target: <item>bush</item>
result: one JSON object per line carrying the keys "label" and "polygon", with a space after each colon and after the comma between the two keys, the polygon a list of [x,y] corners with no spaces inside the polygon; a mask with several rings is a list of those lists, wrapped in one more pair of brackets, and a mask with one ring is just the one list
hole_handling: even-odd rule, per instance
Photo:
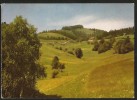
{"label": "bush", "polygon": [[102,38],[99,42],[99,44],[97,40],[95,40],[93,49],[91,50],[94,51],[98,51],[98,53],[102,53],[112,48],[112,43],[110,41],[106,41]]}
{"label": "bush", "polygon": [[109,41],[105,41],[105,42],[102,43],[104,44],[100,44],[98,49],[98,53],[102,53],[106,51],[111,49],[112,45]]}
{"label": "bush", "polygon": [[56,55],[53,59],[52,64],[51,63],[52,67],[53,71],[54,70],[52,74],[52,78],[55,78],[58,73],[59,75],[59,69],[62,73],[64,68],[65,70],[65,64],[64,63],[60,63],[59,60],[59,59]]}
{"label": "bush", "polygon": [[92,50],[93,51],[98,51],[99,45],[100,44],[96,41],[94,42],[94,46]]}
{"label": "bush", "polygon": [[115,53],[122,54],[129,53],[127,52],[133,51],[134,47],[132,42],[130,40],[128,36],[127,38],[123,40],[119,40],[115,45],[114,47]]}
{"label": "bush", "polygon": [[83,52],[82,52],[81,48],[77,48],[75,51],[76,56],[77,58],[81,58],[83,56]]}
{"label": "bush", "polygon": [[63,69],[65,69],[65,64],[64,63],[60,63],[59,67],[61,72],[63,72]]}
{"label": "bush", "polygon": [[105,41],[103,38],[99,41],[99,44],[103,44]]}
{"label": "bush", "polygon": [[58,48],[61,50],[62,50],[62,47]]}
{"label": "bush", "polygon": [[73,55],[75,54],[71,51],[68,51],[68,53]]}
{"label": "bush", "polygon": [[52,74],[52,78],[56,78],[59,73],[58,70],[54,70]]}
{"label": "bush", "polygon": [[114,37],[110,38],[111,45],[112,44],[115,42],[115,37]]}
{"label": "bush", "polygon": [[98,49],[98,53],[102,53],[105,52],[105,46],[102,44],[101,44]]}
{"label": "bush", "polygon": [[59,62],[59,58],[56,56],[55,56],[52,61],[52,65],[51,63],[52,69],[58,69]]}

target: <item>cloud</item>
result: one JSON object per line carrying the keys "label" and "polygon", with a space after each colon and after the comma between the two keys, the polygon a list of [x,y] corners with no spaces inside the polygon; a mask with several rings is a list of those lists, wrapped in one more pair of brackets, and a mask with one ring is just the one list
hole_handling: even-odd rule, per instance
{"label": "cloud", "polygon": [[85,23],[89,23],[87,22],[92,21],[96,19],[94,16],[75,16],[75,17],[68,19],[54,22],[47,23],[49,24],[47,25],[58,26],[56,25],[61,26],[66,26],[71,25],[82,24],[83,25]]}
{"label": "cloud", "polygon": [[116,19],[106,18],[102,18],[95,16],[90,15],[86,16],[87,15],[83,16],[85,15],[81,16],[76,16],[70,19],[57,21],[56,22],[52,22],[48,23],[48,26],[61,27],[65,26],[74,25],[80,24],[87,28],[95,28],[105,30],[107,31],[117,29],[123,28],[130,27],[134,26],[134,20],[129,20],[114,18]]}
{"label": "cloud", "polygon": [[102,29],[108,31],[112,30],[117,29],[123,28],[130,27],[134,26],[134,21],[132,20],[133,21],[129,20],[115,19],[99,19],[101,20],[97,20],[91,23],[84,24],[85,27],[89,28],[93,28]]}

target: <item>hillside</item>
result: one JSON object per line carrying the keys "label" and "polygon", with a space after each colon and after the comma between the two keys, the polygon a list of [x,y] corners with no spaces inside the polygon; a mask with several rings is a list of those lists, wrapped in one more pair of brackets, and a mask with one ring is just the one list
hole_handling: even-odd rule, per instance
{"label": "hillside", "polygon": [[68,37],[55,33],[48,32],[46,33],[42,33],[38,34],[38,36],[40,39],[44,39],[49,40],[47,39],[53,40],[57,40],[57,39],[61,40],[62,39],[70,39]]}
{"label": "hillside", "polygon": [[[130,52],[126,54],[112,54],[114,53],[113,49],[110,50],[104,53],[100,54],[94,51],[92,51],[93,45],[89,45],[86,41],[80,42],[71,42],[63,46],[57,43],[60,42],[56,40],[54,40],[55,46],[50,45],[49,43],[54,41],[52,40],[41,40],[42,45],[41,50],[41,54],[40,63],[47,68],[46,73],[47,71],[47,78],[43,79],[37,81],[37,89],[41,92],[45,94],[52,95],[59,95],[66,98],[85,98],[90,97],[94,98],[99,97],[133,97],[134,93],[134,51]],[[51,78],[53,70],[52,71],[51,64],[52,60],[54,56],[58,56],[60,60],[60,62],[65,63],[66,68],[63,72],[58,75],[55,79]],[[66,47],[68,50],[72,50],[74,48],[78,48],[79,46],[82,50],[84,55],[81,60],[75,57],[75,56],[63,51]],[[59,50],[54,47],[62,47],[63,50]],[[123,37],[118,37],[115,39],[119,39]],[[67,40],[62,40],[64,41],[60,41],[61,42],[65,42]],[[131,39],[134,40],[133,38]]]}
{"label": "hillside", "polygon": [[58,4],[60,3],[32,4],[6,4],[2,3],[1,37],[2,41],[1,48],[1,98],[4,99],[54,99],[80,98],[87,99],[110,98],[135,98],[137,93],[135,87],[135,77],[136,69],[135,60],[136,56],[135,51],[136,44],[134,43],[135,39],[135,31],[134,22],[135,18],[134,5],[133,3],[115,3],[114,4],[110,3],[82,3],[84,4],[78,3],[71,3],[65,4],[67,3]]}
{"label": "hillside", "polygon": [[105,34],[103,33],[107,31],[96,29],[92,29],[84,28],[82,25],[78,26],[80,25],[75,25],[73,26],[68,26],[64,27],[60,30],[51,30],[47,32],[43,31],[45,32],[41,32],[38,34],[39,38],[48,40],[51,36],[53,38],[51,39],[56,39],[60,37],[62,38],[75,40],[78,41],[82,41],[87,40],[92,36],[96,36],[94,37],[102,36],[102,34]]}
{"label": "hillside", "polygon": [[43,31],[45,32],[40,32],[40,34],[38,34],[39,38],[49,40],[47,39],[53,40],[51,39],[61,40],[70,39],[78,41],[84,41],[90,39],[92,37],[94,37],[99,40],[99,39],[104,38],[109,38],[113,36],[113,37],[122,36],[125,34],[128,35],[133,35],[134,33],[134,29],[133,27],[125,28],[117,30],[111,30],[108,32],[103,30],[91,28],[85,28],[81,25],[75,25],[73,26],[66,26],[61,28],[63,29],[59,30],[51,30],[47,32]]}

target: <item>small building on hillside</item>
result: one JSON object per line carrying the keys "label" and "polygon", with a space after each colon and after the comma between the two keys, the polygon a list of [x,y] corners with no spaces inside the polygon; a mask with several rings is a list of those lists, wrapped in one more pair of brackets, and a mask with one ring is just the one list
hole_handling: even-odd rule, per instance
{"label": "small building on hillside", "polygon": [[123,37],[124,37],[128,34],[125,33],[123,33]]}
{"label": "small building on hillside", "polygon": [[91,37],[88,41],[89,44],[93,44],[95,39],[95,37]]}

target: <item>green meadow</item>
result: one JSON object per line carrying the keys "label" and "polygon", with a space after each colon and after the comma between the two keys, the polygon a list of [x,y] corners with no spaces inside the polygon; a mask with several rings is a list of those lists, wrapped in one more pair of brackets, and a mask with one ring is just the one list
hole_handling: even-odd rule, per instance
{"label": "green meadow", "polygon": [[[114,54],[114,52],[113,48],[103,53],[99,54],[95,51],[92,51],[93,45],[87,43],[87,41],[77,42],[71,42],[64,44],[66,45],[61,45],[61,43],[63,43],[67,41],[68,40],[48,40],[40,39],[42,46],[40,49],[41,56],[39,61],[41,65],[42,65],[46,68],[45,72],[47,73],[47,77],[43,79],[38,79],[37,82],[36,87],[40,92],[45,94],[48,95],[58,95],[62,97],[63,98],[112,98],[121,98],[119,97],[126,98],[132,98],[134,95],[134,51],[124,54]],[[58,56],[60,61],[61,62],[65,64],[65,68],[64,71],[59,73],[56,78],[52,78],[52,72],[53,72],[51,64],[54,56]],[[62,51],[66,48],[71,51],[75,48],[81,48],[83,52],[83,57],[80,59],[75,56],[64,51]],[[134,42],[134,36],[130,34],[131,41]],[[116,37],[116,41],[117,41],[123,37],[118,36],[120,37]],[[55,48],[60,46],[63,50],[59,50]],[[57,36],[61,34],[54,35],[56,34],[55,33],[50,34]],[[49,43],[54,43],[54,45],[50,45]]]}

